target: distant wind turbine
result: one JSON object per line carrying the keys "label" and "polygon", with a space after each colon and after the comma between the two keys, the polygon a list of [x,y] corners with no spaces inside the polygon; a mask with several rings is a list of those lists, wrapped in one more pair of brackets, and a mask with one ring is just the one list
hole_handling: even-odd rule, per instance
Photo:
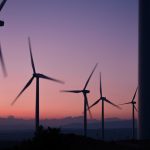
{"label": "distant wind turbine", "polygon": [[[3,0],[0,5],[0,11],[1,11],[5,4],[7,0]],[[4,26],[4,21],[0,20],[0,26]]]}
{"label": "distant wind turbine", "polygon": [[0,46],[0,61],[2,68],[2,70],[5,78],[7,75],[7,73],[5,65],[3,56],[2,52],[1,43]]}
{"label": "distant wind turbine", "polygon": [[87,94],[91,92],[90,91],[86,89],[89,82],[97,66],[97,64],[96,64],[93,70],[92,71],[92,72],[89,77],[85,84],[84,88],[81,90],[64,90],[61,92],[65,92],[78,93],[82,93],[84,97],[84,135],[86,138],[87,134],[87,110],[89,110],[90,115],[91,117],[91,113],[89,109],[88,109],[89,107],[88,101]]}
{"label": "distant wind turbine", "polygon": [[132,101],[125,103],[119,105],[126,105],[131,104],[132,106],[132,138],[135,139],[135,114],[134,110],[138,111],[137,110],[137,109],[135,105],[136,104],[135,99],[135,98],[138,88],[137,88],[132,99]]}
{"label": "distant wind turbine", "polygon": [[102,91],[102,87],[101,76],[101,72],[100,75],[100,98],[92,104],[89,108],[90,109],[101,101],[102,101],[102,137],[103,141],[105,137],[104,130],[104,102],[106,102],[120,109],[121,109],[119,106],[113,103],[105,97],[103,97]]}
{"label": "distant wind turbine", "polygon": [[49,80],[60,83],[65,83],[61,81],[47,76],[43,74],[37,73],[36,72],[34,63],[32,54],[31,45],[30,38],[28,38],[29,47],[31,60],[31,65],[33,70],[33,74],[31,78],[24,87],[14,100],[11,104],[12,105],[13,105],[23,92],[29,87],[35,77],[36,81],[36,100],[35,115],[35,123],[36,131],[38,130],[39,126],[39,80],[40,78]]}

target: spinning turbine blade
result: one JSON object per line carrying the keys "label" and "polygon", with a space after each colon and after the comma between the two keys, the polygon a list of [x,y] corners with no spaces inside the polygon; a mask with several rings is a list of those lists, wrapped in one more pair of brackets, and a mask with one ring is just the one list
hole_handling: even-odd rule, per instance
{"label": "spinning turbine blade", "polygon": [[121,105],[132,104],[132,102],[126,102],[128,103],[119,104]]}
{"label": "spinning turbine blade", "polygon": [[118,108],[119,109],[120,109],[122,108],[117,105],[113,103],[107,99],[105,99],[106,102]]}
{"label": "spinning turbine blade", "polygon": [[33,76],[27,83],[25,86],[17,96],[11,104],[12,106],[20,96],[28,87],[32,82],[34,78]]}
{"label": "spinning turbine blade", "polygon": [[3,0],[0,5],[0,11],[1,11],[7,0]]}
{"label": "spinning turbine blade", "polygon": [[77,93],[81,93],[83,91],[79,90],[64,90],[60,92],[64,92]]}
{"label": "spinning turbine blade", "polygon": [[138,88],[137,88],[132,99],[132,103],[134,101]]}
{"label": "spinning turbine blade", "polygon": [[92,71],[92,72],[89,77],[83,89],[85,90],[89,82],[91,77],[95,70],[98,64],[96,64],[93,70]]}
{"label": "spinning turbine blade", "polygon": [[97,104],[98,104],[101,99],[98,99],[97,101],[92,104],[89,108],[89,109],[96,105]]}
{"label": "spinning turbine blade", "polygon": [[31,42],[29,37],[28,39],[29,47],[31,60],[32,70],[33,68],[33,73],[36,73],[35,68],[33,57],[32,53]]}
{"label": "spinning turbine blade", "polygon": [[5,78],[7,75],[7,73],[5,65],[3,56],[2,52],[1,43],[0,46],[0,61],[1,63],[4,76]]}
{"label": "spinning turbine blade", "polygon": [[88,109],[89,115],[91,119],[93,118],[92,115],[91,111],[92,110]]}
{"label": "spinning turbine blade", "polygon": [[86,98],[86,102],[89,114],[91,119],[93,118],[92,116],[91,109],[90,111],[89,107],[90,109],[89,104],[86,96],[85,100]]}
{"label": "spinning turbine blade", "polygon": [[135,105],[134,104],[134,108],[138,113],[138,111]]}
{"label": "spinning turbine blade", "polygon": [[100,74],[100,97],[102,97],[102,87],[101,76],[101,72]]}
{"label": "spinning turbine blade", "polygon": [[49,80],[63,84],[64,84],[64,82],[53,78],[47,76],[42,74],[38,74],[38,77],[41,78]]}

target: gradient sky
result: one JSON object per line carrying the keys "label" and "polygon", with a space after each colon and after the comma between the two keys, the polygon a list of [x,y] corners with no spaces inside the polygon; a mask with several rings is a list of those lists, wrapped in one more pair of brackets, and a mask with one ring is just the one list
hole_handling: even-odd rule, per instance
{"label": "gradient sky", "polygon": [[[57,78],[65,81],[65,85],[63,85],[49,81],[43,80],[40,81],[40,114],[41,118],[58,118],[62,117],[83,115],[83,97],[81,94],[61,93],[60,90],[66,89],[82,89],[95,64],[98,62],[99,64],[88,86],[91,92],[89,95],[89,103],[92,104],[99,96],[99,72],[102,71],[102,77],[103,93],[113,102],[118,104],[130,101],[137,86],[138,52],[138,0],[18,0],[9,0],[6,4],[0,15],[0,19],[5,20],[5,27],[0,28],[0,39],[9,76],[6,78],[3,77],[2,71],[0,71],[0,116],[6,116],[13,115],[17,117],[28,118],[34,118],[35,108],[35,82],[23,93],[14,106],[9,105],[30,78],[32,74],[27,37],[31,36],[33,55],[37,72],[43,73],[51,77]],[[124,106],[121,111],[106,103],[105,114],[107,118],[112,117],[127,118],[131,118],[131,106]],[[101,109],[101,103],[92,109],[93,117],[100,119]]]}

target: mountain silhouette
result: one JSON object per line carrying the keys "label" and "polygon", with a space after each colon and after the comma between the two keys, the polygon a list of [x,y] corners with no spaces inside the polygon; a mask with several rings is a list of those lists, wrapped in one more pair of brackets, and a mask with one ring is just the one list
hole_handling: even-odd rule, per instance
{"label": "mountain silhouette", "polygon": [[[59,128],[53,128],[47,127],[49,128],[45,129],[41,126],[40,126],[32,139],[29,139],[24,141],[20,143],[15,145],[11,148],[8,150],[24,150],[28,149],[29,150],[33,149],[40,150],[46,150],[53,149],[58,150],[62,149],[71,150],[81,150],[85,149],[89,150],[110,149],[121,150],[119,149],[128,150],[143,150],[148,149],[150,148],[150,144],[149,141],[137,141],[133,140],[123,141],[115,141],[117,142],[111,141],[108,142],[104,141],[96,140],[91,138],[87,138],[83,136],[72,134],[63,134],[61,133]],[[1,147],[0,150],[2,150]]]}

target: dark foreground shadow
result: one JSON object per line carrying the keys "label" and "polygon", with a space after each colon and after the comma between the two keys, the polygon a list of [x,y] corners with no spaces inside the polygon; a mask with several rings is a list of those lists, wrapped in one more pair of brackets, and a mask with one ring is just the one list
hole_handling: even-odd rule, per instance
{"label": "dark foreground shadow", "polygon": [[73,134],[62,134],[58,128],[50,128],[44,129],[41,125],[33,138],[22,142],[16,145],[11,148],[8,149],[11,150],[59,150],[63,149],[68,150],[85,150],[83,149],[90,150],[105,150],[109,149],[120,150],[141,150],[150,149],[150,141],[135,141],[131,140],[125,141],[112,141],[106,142],[90,138],[86,138],[82,136]]}

